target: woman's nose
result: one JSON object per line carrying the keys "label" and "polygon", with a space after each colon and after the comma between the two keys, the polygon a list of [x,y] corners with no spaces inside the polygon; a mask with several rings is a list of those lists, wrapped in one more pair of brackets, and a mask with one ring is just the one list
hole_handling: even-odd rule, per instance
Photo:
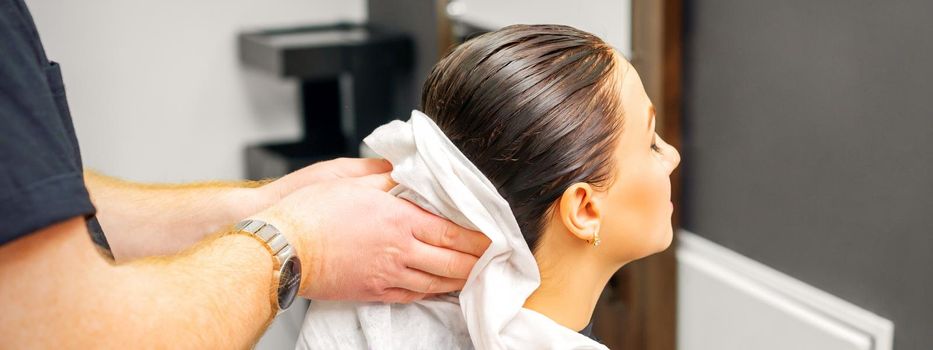
{"label": "woman's nose", "polygon": [[671,162],[671,166],[669,171],[669,175],[678,167],[681,161],[681,157],[680,154],[677,149],[672,146],[668,145],[670,149],[671,158],[672,158]]}
{"label": "woman's nose", "polygon": [[663,153],[666,157],[666,162],[669,166],[668,173],[669,175],[680,165],[681,157],[677,149],[672,146],[662,139],[661,140],[662,146],[664,149]]}

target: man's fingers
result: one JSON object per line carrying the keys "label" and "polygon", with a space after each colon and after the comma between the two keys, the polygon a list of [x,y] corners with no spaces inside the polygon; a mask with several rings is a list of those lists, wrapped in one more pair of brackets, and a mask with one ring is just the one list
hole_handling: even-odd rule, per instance
{"label": "man's fingers", "polygon": [[408,267],[441,277],[460,279],[464,280],[468,277],[470,272],[477,261],[478,257],[465,253],[454,250],[439,247],[417,241],[415,241],[406,253],[405,264]]}
{"label": "man's fingers", "polygon": [[398,288],[405,289],[422,295],[422,297],[426,294],[431,294],[444,293],[461,290],[466,282],[466,279],[456,279],[437,276],[414,269],[406,269],[401,275],[398,281]]}
{"label": "man's fingers", "polygon": [[360,186],[373,188],[385,192],[393,188],[396,184],[391,178],[390,173],[382,173],[347,179],[354,184]]}
{"label": "man's fingers", "polygon": [[390,288],[385,291],[382,295],[378,297],[377,301],[389,303],[402,303],[406,304],[414,301],[423,299],[428,296],[427,294],[415,292],[402,288]]}
{"label": "man's fingers", "polygon": [[423,242],[434,246],[451,249],[472,255],[478,257],[482,255],[488,247],[490,243],[489,238],[480,232],[469,230],[461,227],[449,221],[429,214],[425,212],[426,216],[424,221],[416,224],[412,228],[413,235],[419,240]]}
{"label": "man's fingers", "polygon": [[332,161],[336,163],[334,167],[335,175],[342,178],[351,177],[358,177],[376,174],[386,173],[392,171],[392,164],[383,159],[373,158],[340,158]]}

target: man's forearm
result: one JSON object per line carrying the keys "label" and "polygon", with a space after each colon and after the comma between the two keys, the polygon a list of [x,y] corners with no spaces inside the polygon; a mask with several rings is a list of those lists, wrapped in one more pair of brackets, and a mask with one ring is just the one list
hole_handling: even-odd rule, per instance
{"label": "man's forearm", "polygon": [[245,235],[227,235],[205,242],[178,256],[170,258],[149,258],[122,265],[110,265],[96,253],[80,218],[75,218],[0,247],[0,296],[5,310],[0,315],[0,339],[11,348],[98,348],[124,347],[165,348],[244,348],[256,343],[273,311],[271,302],[272,258],[259,241]]}
{"label": "man's forearm", "polygon": [[263,209],[271,204],[274,198],[257,188],[264,182],[211,182],[177,185],[154,185],[133,183],[108,177],[92,172],[85,172],[85,181],[94,204],[98,210],[98,218],[116,258],[123,261],[146,256],[174,254],[195,243],[207,235]]}

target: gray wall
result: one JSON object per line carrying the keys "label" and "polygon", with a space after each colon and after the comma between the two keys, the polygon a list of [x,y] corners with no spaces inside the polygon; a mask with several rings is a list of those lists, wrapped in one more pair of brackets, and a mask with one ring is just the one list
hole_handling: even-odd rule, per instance
{"label": "gray wall", "polygon": [[685,1],[685,62],[684,225],[687,229],[894,321],[896,349],[933,349],[933,124],[933,1],[774,1]]}
{"label": "gray wall", "polygon": [[244,176],[243,151],[246,145],[273,140],[297,139],[300,135],[298,89],[295,81],[284,80],[241,66],[235,37],[242,30],[342,21],[361,22],[366,20],[365,2],[361,0],[330,1],[326,0],[173,0],[157,1],[135,0],[116,1],[108,0],[27,0],[49,57],[61,64],[69,102],[85,166],[112,175],[138,181],[155,182],[172,182],[217,179],[239,179]]}

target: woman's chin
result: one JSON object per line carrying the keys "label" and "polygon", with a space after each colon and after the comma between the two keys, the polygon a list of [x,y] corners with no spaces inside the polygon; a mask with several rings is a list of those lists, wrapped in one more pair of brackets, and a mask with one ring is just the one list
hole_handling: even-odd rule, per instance
{"label": "woman's chin", "polygon": [[667,228],[661,228],[654,236],[650,237],[651,241],[645,241],[646,244],[641,246],[640,254],[636,254],[634,260],[641,259],[662,252],[671,246],[673,238],[672,229],[669,225]]}
{"label": "woman's chin", "polygon": [[673,230],[672,226],[668,226],[663,232],[660,236],[658,242],[658,248],[655,253],[661,252],[669,248],[672,243],[673,239]]}

